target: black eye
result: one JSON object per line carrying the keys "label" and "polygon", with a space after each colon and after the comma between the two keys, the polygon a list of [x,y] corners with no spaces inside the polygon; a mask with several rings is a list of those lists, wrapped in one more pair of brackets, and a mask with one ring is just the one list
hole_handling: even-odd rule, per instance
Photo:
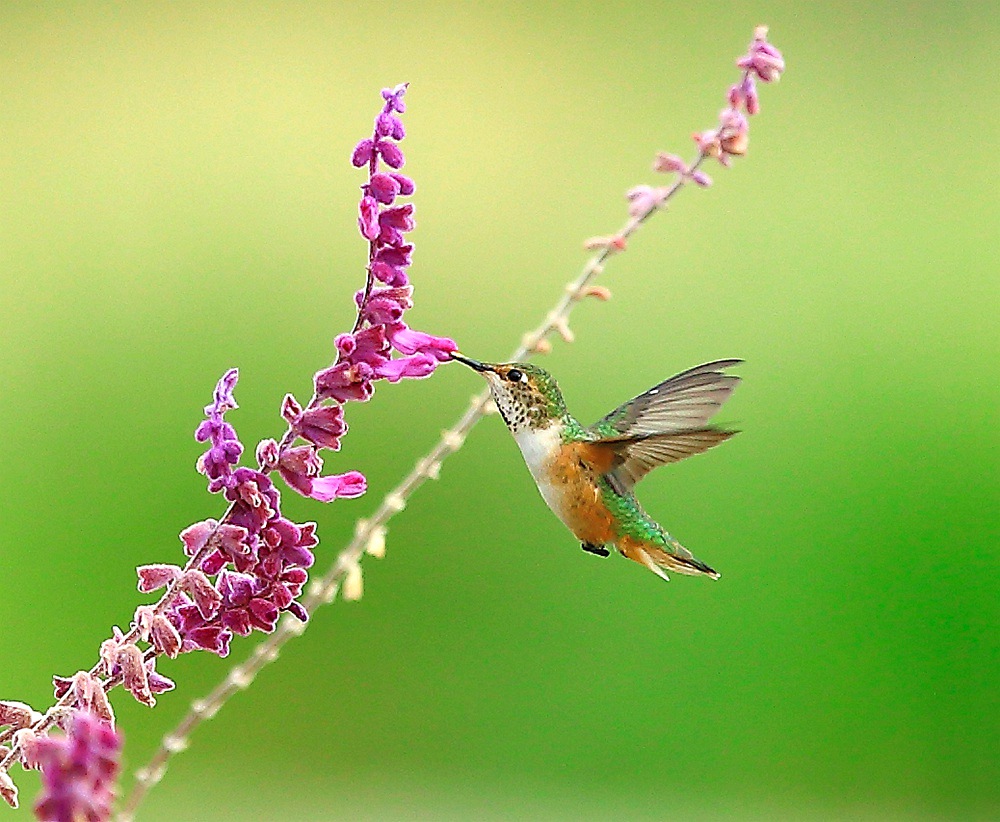
{"label": "black eye", "polygon": [[521,382],[523,377],[523,373],[517,369],[510,369],[507,373],[507,379],[512,382]]}

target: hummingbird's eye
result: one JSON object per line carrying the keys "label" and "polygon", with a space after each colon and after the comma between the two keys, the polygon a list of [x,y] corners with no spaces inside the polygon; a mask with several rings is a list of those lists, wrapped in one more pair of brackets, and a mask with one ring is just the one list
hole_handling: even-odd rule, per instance
{"label": "hummingbird's eye", "polygon": [[523,374],[520,370],[516,369],[510,369],[507,373],[507,379],[512,382],[521,382],[523,378]]}

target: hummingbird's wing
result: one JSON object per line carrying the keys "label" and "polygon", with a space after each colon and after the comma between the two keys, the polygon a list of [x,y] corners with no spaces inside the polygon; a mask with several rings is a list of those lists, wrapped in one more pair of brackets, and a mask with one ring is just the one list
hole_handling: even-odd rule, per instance
{"label": "hummingbird's wing", "polygon": [[742,360],[730,359],[707,363],[688,370],[668,379],[622,405],[593,425],[590,429],[603,437],[611,437],[664,434],[690,430],[703,427],[731,394],[741,378],[726,374],[721,370],[740,364]]}
{"label": "hummingbird's wing", "polygon": [[604,439],[592,444],[596,449],[609,449],[613,452],[612,467],[608,474],[619,493],[629,490],[648,473],[661,465],[682,460],[693,455],[701,453],[735,435],[737,431],[708,427],[689,431],[657,435],[642,435],[632,438]]}
{"label": "hummingbird's wing", "polygon": [[742,360],[728,359],[703,364],[672,377],[622,405],[592,426],[590,430],[599,437],[594,446],[613,450],[614,458],[612,472],[620,483],[630,488],[650,471],[660,465],[681,460],[706,450],[733,436],[737,432],[708,427],[707,423],[731,394],[739,382],[739,377],[723,373],[723,369],[740,364]]}

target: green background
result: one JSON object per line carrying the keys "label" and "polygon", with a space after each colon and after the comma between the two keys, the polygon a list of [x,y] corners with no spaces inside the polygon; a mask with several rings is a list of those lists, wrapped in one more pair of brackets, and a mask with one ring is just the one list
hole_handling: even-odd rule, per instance
{"label": "green background", "polygon": [[[589,422],[668,375],[712,358],[742,356],[744,383],[720,418],[746,432],[713,453],[654,474],[639,489],[644,506],[724,577],[663,582],[626,560],[586,556],[544,506],[499,418],[488,418],[391,526],[386,559],[366,561],[366,598],[323,610],[275,664],[196,736],[145,805],[143,819],[955,819],[1000,817],[998,666],[997,201],[996,10],[994,4],[884,3],[305,4],[4,4],[0,19],[0,428],[5,442],[0,530],[0,696],[49,705],[49,676],[89,666],[112,624],[125,624],[137,603],[134,566],[181,559],[178,530],[223,509],[192,469],[200,449],[190,436],[222,370],[241,367],[234,423],[249,446],[282,430],[277,408],[286,390],[307,398],[312,373],[330,360],[332,336],[349,328],[366,252],[355,226],[358,173],[347,158],[369,129],[382,86],[410,81],[406,170],[418,180],[413,326],[455,338],[470,356],[501,359],[542,316],[585,259],[580,241],[622,224],[628,186],[656,180],[649,163],[657,149],[691,154],[690,132],[712,126],[754,24],[766,22],[790,66],[781,84],[764,87],[747,157],[713,173],[715,187],[684,192],[607,267],[611,303],[586,302],[572,317],[579,341],[546,357],[576,415]],[[352,431],[327,467],[368,473],[369,496],[325,506],[285,494],[287,514],[319,521],[323,569],[363,517],[465,407],[479,377],[455,365],[427,380],[380,388],[372,403],[347,409]],[[146,760],[161,735],[228,670],[230,662],[194,654],[160,666],[180,684],[151,712],[116,694],[129,772]],[[25,819],[38,781],[14,770],[24,792]]]}

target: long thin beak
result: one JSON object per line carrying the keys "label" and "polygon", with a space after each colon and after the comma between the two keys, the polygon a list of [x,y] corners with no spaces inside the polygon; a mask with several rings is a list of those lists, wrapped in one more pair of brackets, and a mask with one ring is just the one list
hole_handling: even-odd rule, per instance
{"label": "long thin beak", "polygon": [[480,372],[492,371],[492,368],[478,361],[466,357],[456,352],[452,352],[450,355],[452,359],[456,360],[465,364],[477,371]]}

